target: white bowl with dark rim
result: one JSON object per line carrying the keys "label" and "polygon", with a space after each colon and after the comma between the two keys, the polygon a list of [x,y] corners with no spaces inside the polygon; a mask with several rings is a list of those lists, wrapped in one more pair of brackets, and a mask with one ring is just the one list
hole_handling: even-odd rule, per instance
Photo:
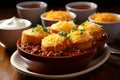
{"label": "white bowl with dark rim", "polygon": [[81,24],[83,22],[87,20],[88,16],[96,12],[97,8],[97,4],[92,2],[79,1],[77,2],[72,2],[65,5],[67,6],[65,6],[67,11],[69,11],[73,12],[77,15],[76,22],[77,24]]}
{"label": "white bowl with dark rim", "polygon": [[[44,13],[40,15],[40,16],[42,23],[42,24],[44,27],[48,27],[57,22],[61,20],[54,20],[48,19],[46,18]],[[71,20],[75,22],[77,17],[75,13],[68,11],[70,14],[71,15],[74,17],[71,19],[67,19],[67,21],[70,21]]]}
{"label": "white bowl with dark rim", "polygon": [[48,4],[42,1],[22,1],[24,2],[20,2],[16,4],[17,12],[19,17],[22,18],[30,20],[32,22],[32,26],[36,26],[36,24],[40,24],[41,23],[40,18],[39,16],[44,12],[48,9],[47,8]]}
{"label": "white bowl with dark rim", "polygon": [[[20,24],[16,24],[14,25],[15,27],[10,26],[12,25],[12,21],[9,27],[6,26],[8,25],[0,25],[0,42],[4,45],[6,49],[13,50],[17,49],[16,48],[16,43],[19,37],[20,39],[21,35],[21,34],[23,30],[30,28],[32,23],[28,20],[19,18],[18,19],[22,21],[27,25],[23,25],[21,26]],[[2,19],[4,20],[0,20],[0,24],[1,24],[5,21],[9,19]],[[7,22],[9,21],[5,22],[5,23],[9,23]],[[16,27],[19,26],[21,27]]]}
{"label": "white bowl with dark rim", "polygon": [[[100,25],[102,25],[102,27],[108,35],[110,39],[109,38],[109,42],[113,42],[119,33],[120,31],[120,20],[119,21],[111,22],[102,22],[96,21],[91,18],[92,15],[91,14],[88,18],[89,21],[96,23]],[[120,14],[114,13],[109,13],[119,18],[120,19]]]}

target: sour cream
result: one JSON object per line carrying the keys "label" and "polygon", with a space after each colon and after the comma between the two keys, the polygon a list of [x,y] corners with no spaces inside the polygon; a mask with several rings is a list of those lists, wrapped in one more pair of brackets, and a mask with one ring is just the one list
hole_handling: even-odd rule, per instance
{"label": "sour cream", "polygon": [[30,25],[30,22],[24,19],[16,18],[17,17],[13,17],[8,19],[2,20],[0,22],[0,29],[17,29],[27,26],[29,23]]}

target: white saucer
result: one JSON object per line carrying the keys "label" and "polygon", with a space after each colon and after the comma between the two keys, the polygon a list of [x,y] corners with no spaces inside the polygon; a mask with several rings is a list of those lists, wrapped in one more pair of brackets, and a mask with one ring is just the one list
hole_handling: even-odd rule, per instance
{"label": "white saucer", "polygon": [[41,78],[52,79],[66,79],[75,77],[80,76],[89,72],[93,70],[94,70],[100,66],[109,58],[110,54],[110,52],[108,48],[106,48],[102,55],[99,57],[92,60],[89,64],[86,69],[76,72],[67,74],[57,75],[50,75],[37,73],[29,71],[25,66],[22,60],[22,59],[17,51],[15,51],[11,57],[10,61],[12,66],[17,70],[22,73],[24,74],[28,74],[27,75]]}

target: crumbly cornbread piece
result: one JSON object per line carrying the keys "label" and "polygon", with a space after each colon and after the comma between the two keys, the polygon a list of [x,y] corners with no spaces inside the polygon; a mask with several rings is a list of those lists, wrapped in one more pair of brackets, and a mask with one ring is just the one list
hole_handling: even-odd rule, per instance
{"label": "crumbly cornbread piece", "polygon": [[92,47],[93,41],[93,37],[86,31],[83,30],[79,31],[81,30],[77,30],[69,34],[69,41],[72,47],[74,47],[81,50],[84,50]]}
{"label": "crumbly cornbread piece", "polygon": [[104,29],[100,26],[102,25],[98,25],[98,24],[87,21],[86,20],[83,24],[79,25],[78,29],[83,29],[89,32],[91,36],[92,35],[95,41],[96,40],[100,40],[98,39],[102,38],[104,31]]}
{"label": "crumbly cornbread piece", "polygon": [[27,43],[37,45],[37,44],[41,44],[41,40],[44,39],[42,38],[48,35],[49,34],[42,29],[35,29],[31,28],[26,30],[25,29],[22,33],[21,40],[22,43]]}
{"label": "crumbly cornbread piece", "polygon": [[59,21],[59,22],[52,24],[50,28],[50,33],[59,33],[57,32],[63,31],[67,33],[69,33],[72,28],[76,27],[76,24],[72,21]]}
{"label": "crumbly cornbread piece", "polygon": [[59,52],[65,49],[66,49],[67,45],[67,41],[66,38],[57,34],[51,34],[47,36],[42,39],[41,46],[42,51],[48,51]]}
{"label": "crumbly cornbread piece", "polygon": [[110,13],[106,12],[99,13],[98,11],[98,13],[94,13],[91,17],[91,19],[95,20],[93,21],[102,22],[115,22],[120,21],[120,19],[116,16]]}

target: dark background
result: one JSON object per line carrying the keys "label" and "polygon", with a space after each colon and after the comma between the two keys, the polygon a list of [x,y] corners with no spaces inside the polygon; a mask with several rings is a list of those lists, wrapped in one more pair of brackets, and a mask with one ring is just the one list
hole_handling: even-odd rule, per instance
{"label": "dark background", "polygon": [[[38,1],[43,1],[49,4],[47,5],[50,7],[54,7],[54,6],[58,7],[65,6],[65,4],[70,3],[68,2],[79,1],[89,1],[94,2],[98,4],[98,6],[103,7],[115,6],[120,7],[120,0],[35,0]],[[12,8],[16,7],[16,4],[22,1],[29,1],[27,0],[0,0],[3,2],[0,2],[0,8]],[[33,0],[31,1],[36,1],[34,0]],[[32,0],[28,0],[30,1]]]}
{"label": "dark background", "polygon": [[[12,13],[11,9],[8,8],[12,8],[15,9],[16,8],[16,4],[23,1],[42,1],[47,3],[48,5],[47,10],[55,9],[53,10],[58,9],[60,10],[63,9],[65,10],[65,5],[68,3],[78,1],[87,1],[96,3],[98,5],[97,12],[104,12],[119,13],[120,15],[120,0],[1,0],[0,5],[1,12],[0,10],[0,15],[6,13],[2,11],[7,10],[11,10],[7,12],[11,12]],[[1,16],[0,19],[2,19]],[[7,19],[7,14],[6,17]],[[9,16],[9,13],[8,14]]]}

